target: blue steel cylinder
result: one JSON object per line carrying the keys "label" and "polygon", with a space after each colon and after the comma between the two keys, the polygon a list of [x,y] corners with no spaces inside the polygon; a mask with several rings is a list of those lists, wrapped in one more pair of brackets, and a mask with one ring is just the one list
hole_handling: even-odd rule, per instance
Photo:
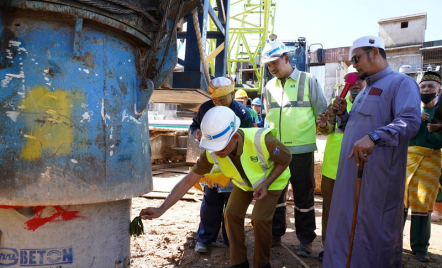
{"label": "blue steel cylinder", "polygon": [[[154,88],[153,82],[148,79],[142,80],[140,73],[140,49],[148,50],[150,39],[124,24],[103,16],[77,9],[32,1],[10,1],[10,3],[19,2],[15,7],[1,7],[0,12],[0,177],[0,205],[17,205],[22,206],[84,204],[128,199],[148,192],[152,189],[148,123],[145,108]],[[174,39],[169,54],[165,57],[172,69],[176,60],[176,44]],[[19,9],[26,4],[34,9]]]}

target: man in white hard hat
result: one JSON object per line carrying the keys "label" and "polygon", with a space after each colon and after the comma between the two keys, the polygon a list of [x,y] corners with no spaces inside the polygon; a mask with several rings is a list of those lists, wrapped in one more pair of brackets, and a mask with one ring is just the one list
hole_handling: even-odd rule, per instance
{"label": "man in white hard hat", "polygon": [[[415,81],[408,76],[392,70],[387,61],[383,39],[375,36],[364,36],[354,41],[350,51],[350,60],[359,73],[359,77],[364,77],[367,85],[359,94],[353,105],[350,113],[347,112],[345,99],[337,97],[333,104],[333,109],[337,111],[340,121],[339,128],[344,131],[337,175],[335,184],[327,229],[327,237],[325,243],[323,267],[345,267],[346,263],[350,237],[354,236],[350,267],[402,267],[402,226],[403,218],[405,181],[408,141],[418,133],[421,120],[419,87]],[[364,163],[355,232],[351,234],[351,229],[358,170]]]}
{"label": "man in white hard hat", "polygon": [[214,164],[218,164],[223,174],[231,179],[234,185],[225,213],[226,227],[230,242],[230,258],[231,268],[249,268],[246,245],[245,246],[244,221],[247,209],[252,200],[256,200],[251,218],[254,232],[254,257],[253,268],[270,268],[270,250],[271,244],[272,218],[278,198],[287,184],[290,174],[288,167],[291,157],[289,150],[272,135],[272,129],[254,128],[239,128],[240,120],[231,109],[220,106],[211,109],[206,113],[201,123],[202,137],[200,143],[200,147],[205,150],[200,156],[195,166],[173,189],[162,205],[157,208],[150,207],[142,210],[139,214],[145,219],[151,219],[159,217],[181,198],[203,175],[211,171]]}
{"label": "man in white hard hat", "polygon": [[[334,99],[333,98],[325,113],[318,115],[316,122],[318,125],[318,130],[321,134],[328,135],[325,149],[321,171],[322,175],[321,188],[321,194],[323,198],[322,207],[322,244],[325,245],[328,221],[332,196],[335,182],[339,159],[343,133],[336,125],[336,115],[332,107]],[[359,77],[356,82],[349,90],[349,96],[345,98],[348,102],[347,111],[350,112],[352,104],[361,90],[366,87],[366,82]],[[359,74],[357,70],[352,66],[349,66],[346,74],[343,79],[345,79],[349,73],[354,73]],[[323,250],[319,255],[318,260],[323,261]]]}
{"label": "man in white hard hat", "polygon": [[[262,63],[266,64],[274,78],[265,85],[265,107],[267,112],[266,119],[269,123],[270,127],[276,130],[276,136],[283,144],[289,148],[292,155],[292,160],[289,167],[292,175],[290,181],[292,185],[295,205],[295,221],[296,235],[300,243],[297,248],[296,254],[305,257],[309,257],[312,249],[312,242],[316,236],[315,230],[314,191],[315,186],[314,175],[314,153],[317,149],[316,144],[316,127],[315,122],[318,115],[326,110],[327,104],[322,90],[314,76],[308,73],[300,71],[290,65],[288,54],[289,50],[281,41],[271,41],[264,48],[262,54]],[[285,192],[280,198],[273,222],[273,241],[274,245],[280,244],[281,237],[286,231]]]}
{"label": "man in white hard hat", "polygon": [[[223,244],[229,247],[229,242],[223,221],[223,213],[229,197],[230,192],[220,191],[220,186],[215,184],[215,187],[204,186],[204,196],[201,204],[200,215],[201,220],[197,232],[197,242],[195,246],[195,251],[202,253],[206,253],[210,244],[216,242],[220,228],[223,235]],[[247,107],[240,103],[234,100],[234,81],[227,77],[218,77],[209,82],[209,92],[212,99],[203,103],[200,107],[189,128],[189,131],[196,139],[201,140],[201,133],[200,126],[205,113],[210,109],[216,106],[224,106],[229,108],[237,115],[240,120],[240,127],[244,128],[253,127],[252,119]]]}

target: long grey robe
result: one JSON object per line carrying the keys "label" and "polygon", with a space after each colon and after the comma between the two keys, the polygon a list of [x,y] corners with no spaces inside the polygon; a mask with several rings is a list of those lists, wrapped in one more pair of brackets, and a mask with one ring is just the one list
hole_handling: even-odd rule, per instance
{"label": "long grey robe", "polygon": [[389,67],[367,78],[367,87],[359,93],[353,104],[350,114],[341,115],[341,128],[345,130],[342,144],[337,176],[333,194],[324,253],[323,267],[333,267],[340,268],[345,267],[350,235],[357,174],[357,168],[354,158],[348,159],[355,142],[371,131],[375,131],[381,137],[381,141],[376,145],[365,164],[361,187],[359,206],[351,263],[351,267],[401,267],[403,227],[403,207],[408,141],[417,134],[421,122],[420,99],[419,87],[416,82],[406,75],[398,73]]}

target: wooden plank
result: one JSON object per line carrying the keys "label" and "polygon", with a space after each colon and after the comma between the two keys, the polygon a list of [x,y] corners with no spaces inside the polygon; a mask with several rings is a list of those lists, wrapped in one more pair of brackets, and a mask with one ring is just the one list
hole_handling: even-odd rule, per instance
{"label": "wooden plank", "polygon": [[200,105],[200,104],[205,102],[210,99],[210,95],[207,93],[199,89],[182,89],[174,88],[172,89],[155,89],[150,99],[151,102],[162,103],[185,104],[196,104]]}
{"label": "wooden plank", "polygon": [[181,173],[188,174],[190,172],[191,166],[190,167],[186,166],[182,167],[172,168],[166,168],[161,170],[167,172]]}
{"label": "wooden plank", "polygon": [[162,170],[166,168],[173,168],[181,166],[189,166],[193,165],[186,162],[178,162],[178,163],[160,164],[156,165],[152,165],[152,171],[155,170]]}

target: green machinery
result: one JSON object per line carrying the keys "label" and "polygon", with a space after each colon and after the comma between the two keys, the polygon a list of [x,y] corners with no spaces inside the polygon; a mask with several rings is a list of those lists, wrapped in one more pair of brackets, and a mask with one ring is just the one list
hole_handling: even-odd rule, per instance
{"label": "green machinery", "polygon": [[[273,34],[276,5],[272,0],[240,0],[230,4],[229,29],[227,56],[227,72],[231,77],[235,77],[237,88],[243,88],[249,91],[255,91],[258,95],[261,91],[261,85],[263,68],[260,64],[260,60],[261,52],[272,32]],[[211,51],[216,51],[224,48],[224,43],[222,47],[216,46],[215,39],[210,42]],[[209,55],[207,59],[211,70],[215,70],[213,58]],[[212,22],[209,27],[215,28],[216,27]]]}

